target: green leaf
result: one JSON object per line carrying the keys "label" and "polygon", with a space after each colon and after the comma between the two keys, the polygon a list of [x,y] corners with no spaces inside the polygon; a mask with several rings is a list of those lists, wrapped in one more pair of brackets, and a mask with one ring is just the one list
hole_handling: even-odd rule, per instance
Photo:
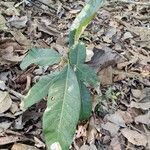
{"label": "green leaf", "polygon": [[30,89],[28,93],[25,97],[21,104],[21,107],[24,109],[26,109],[36,103],[40,101],[42,98],[47,96],[49,89],[50,85],[57,79],[58,75],[59,72],[54,72],[54,73],[41,77],[41,79]]}
{"label": "green leaf", "polygon": [[22,70],[26,69],[29,65],[34,64],[42,66],[47,66],[55,64],[60,62],[61,57],[59,53],[54,50],[50,49],[43,49],[37,48],[33,48],[33,50],[32,48],[23,60],[21,64],[20,65],[20,66]]}
{"label": "green leaf", "polygon": [[92,85],[90,86],[96,87],[98,84],[99,80],[94,70],[87,65],[85,64],[81,64],[77,66],[77,73],[78,79],[79,79],[87,84]]}
{"label": "green leaf", "polygon": [[80,117],[81,122],[83,120],[86,120],[90,117],[92,109],[92,98],[90,93],[87,87],[86,87],[81,81],[79,85],[80,85],[81,102],[81,106]]}
{"label": "green leaf", "polygon": [[70,63],[74,65],[83,64],[85,62],[86,56],[86,48],[84,43],[80,42],[76,44],[70,49],[69,53],[69,57]]}
{"label": "green leaf", "polygon": [[69,41],[70,47],[76,43],[79,39],[82,33],[85,29],[87,26],[91,21],[94,17],[99,8],[103,5],[104,1],[105,0],[89,0],[88,2],[76,18],[73,23],[70,30],[69,37]]}
{"label": "green leaf", "polygon": [[48,149],[50,150],[52,145],[54,146],[54,144],[58,143],[62,146],[62,150],[68,150],[70,145],[72,141],[73,135],[75,131],[77,123],[79,119],[81,104],[79,87],[77,79],[75,74],[69,64],[68,65],[60,74],[58,79],[51,85],[49,90],[47,107],[44,113],[43,118],[43,128],[47,145]]}

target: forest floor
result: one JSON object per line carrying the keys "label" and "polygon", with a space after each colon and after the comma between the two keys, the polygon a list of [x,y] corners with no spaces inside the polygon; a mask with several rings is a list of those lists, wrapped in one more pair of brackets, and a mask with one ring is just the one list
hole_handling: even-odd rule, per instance
{"label": "forest floor", "polygon": [[[126,2],[108,1],[103,8],[100,9],[95,18],[83,34],[81,40],[85,42],[87,46],[87,63],[96,70],[101,82],[99,88],[96,93],[91,89],[93,96],[93,111],[88,121],[83,123],[79,123],[71,147],[72,150],[150,150],[150,59],[150,4],[149,0],[141,0]],[[76,16],[85,4],[84,0],[57,0],[57,2],[51,0],[25,0],[21,2],[17,0],[1,0],[0,3],[0,150],[4,149],[19,150],[42,150],[46,149],[45,143],[42,133],[41,118],[46,105],[44,100],[30,108],[26,112],[22,113],[19,106],[20,102],[29,90],[41,76],[49,73],[57,68],[57,64],[51,67],[38,67],[33,65],[22,71],[19,66],[23,58],[29,49],[33,47],[44,48],[52,48],[63,54],[67,51],[67,40],[69,28]],[[39,2],[41,1],[45,4]]]}

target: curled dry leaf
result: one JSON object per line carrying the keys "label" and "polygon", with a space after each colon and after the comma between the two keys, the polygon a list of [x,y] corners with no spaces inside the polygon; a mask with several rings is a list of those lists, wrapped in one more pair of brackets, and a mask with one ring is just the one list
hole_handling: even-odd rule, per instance
{"label": "curled dry leaf", "polygon": [[121,130],[121,132],[125,138],[127,138],[129,142],[135,145],[140,146],[146,146],[148,141],[147,142],[147,137],[144,135],[136,131],[128,129],[129,128],[125,128]]}
{"label": "curled dry leaf", "polygon": [[0,91],[0,113],[6,112],[11,106],[12,105],[12,101],[10,97],[8,92],[6,92]]}

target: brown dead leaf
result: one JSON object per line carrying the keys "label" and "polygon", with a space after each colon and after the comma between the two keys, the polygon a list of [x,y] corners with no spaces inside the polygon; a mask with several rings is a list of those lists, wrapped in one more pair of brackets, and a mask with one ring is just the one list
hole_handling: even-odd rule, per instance
{"label": "brown dead leaf", "polygon": [[112,138],[110,145],[112,148],[112,150],[122,150],[121,147],[121,143],[119,142],[119,138],[117,137],[113,137],[115,138]]}
{"label": "brown dead leaf", "polygon": [[107,124],[102,124],[102,128],[110,132],[111,136],[113,137],[117,134],[120,127],[117,125],[113,123],[109,122],[105,123]]}
{"label": "brown dead leaf", "polygon": [[11,150],[40,150],[36,148],[37,147],[26,145],[27,144],[16,143],[12,146]]}
{"label": "brown dead leaf", "polygon": [[140,99],[138,98],[140,98],[142,94],[141,90],[135,89],[131,89],[131,90],[133,97]]}
{"label": "brown dead leaf", "polygon": [[31,43],[30,42],[21,32],[17,30],[12,30],[14,31],[10,31],[10,32],[14,37],[17,42],[21,45],[28,46],[30,46]]}
{"label": "brown dead leaf", "polygon": [[60,32],[55,28],[57,27],[53,27],[49,25],[48,25],[44,22],[37,22],[37,26],[39,31],[43,32],[49,35],[53,35],[56,36],[60,35]]}
{"label": "brown dead leaf", "polygon": [[136,118],[135,116],[135,122],[137,123],[141,123],[145,124],[150,125],[150,113],[148,113],[146,114],[137,116]]}
{"label": "brown dead leaf", "polygon": [[113,66],[120,62],[124,61],[124,58],[117,53],[111,50],[110,48],[106,47],[101,48],[95,47],[94,46],[93,53],[94,51],[94,55],[91,60],[92,61],[87,62],[87,65],[88,63],[90,67],[92,67],[98,72],[103,69],[109,66]]}
{"label": "brown dead leaf", "polygon": [[132,123],[133,121],[133,119],[131,115],[128,111],[119,111],[121,110],[117,111],[120,113],[122,117],[126,124]]}
{"label": "brown dead leaf", "polygon": [[26,24],[28,20],[27,16],[23,16],[19,18],[18,16],[13,16],[13,17],[8,20],[8,21],[10,25],[10,26],[14,27],[18,29],[20,29],[27,26],[26,25]]}
{"label": "brown dead leaf", "polygon": [[140,103],[132,101],[130,104],[131,109],[132,107],[137,108],[139,108],[143,110],[148,110],[150,107],[150,102],[142,103]]}
{"label": "brown dead leaf", "polygon": [[122,127],[126,127],[125,122],[123,119],[121,114],[117,111],[118,112],[113,113],[115,114],[106,115],[106,119],[115,124]]}
{"label": "brown dead leaf", "polygon": [[87,133],[87,142],[89,143],[93,143],[94,140],[95,142],[95,136],[96,138],[97,131],[95,127],[95,121],[94,117],[91,117],[89,123],[89,125]]}
{"label": "brown dead leaf", "polygon": [[18,62],[22,61],[22,60],[24,56],[23,55],[21,56],[14,55],[14,51],[13,47],[9,46],[11,47],[7,47],[5,50],[4,52],[3,50],[3,54],[2,58],[8,61],[13,62]]}
{"label": "brown dead leaf", "polygon": [[102,85],[111,85],[113,81],[112,82],[113,74],[113,70],[111,66],[108,67],[103,69],[97,74],[100,76],[100,80]]}
{"label": "brown dead leaf", "polygon": [[124,40],[128,39],[133,38],[133,35],[129,32],[125,32],[122,38]]}
{"label": "brown dead leaf", "polygon": [[10,126],[11,126],[12,122],[6,121],[2,122],[0,124],[0,132],[3,131],[7,130]]}
{"label": "brown dead leaf", "polygon": [[0,139],[0,146],[12,143],[20,141],[24,141],[26,139],[22,136],[18,135],[8,135],[4,136],[1,136]]}
{"label": "brown dead leaf", "polygon": [[0,12],[0,30],[6,30],[7,28],[8,27],[4,24],[6,24],[6,20],[5,19],[1,14]]}
{"label": "brown dead leaf", "polygon": [[79,150],[97,150],[96,146],[93,144],[89,145],[82,145]]}
{"label": "brown dead leaf", "polygon": [[11,106],[12,105],[12,101],[10,97],[8,92],[6,92],[0,91],[0,113],[6,112]]}
{"label": "brown dead leaf", "polygon": [[136,131],[128,129],[129,128],[125,128],[121,130],[121,132],[125,138],[127,138],[129,142],[135,145],[140,146],[146,146],[148,141],[147,140],[146,136]]}

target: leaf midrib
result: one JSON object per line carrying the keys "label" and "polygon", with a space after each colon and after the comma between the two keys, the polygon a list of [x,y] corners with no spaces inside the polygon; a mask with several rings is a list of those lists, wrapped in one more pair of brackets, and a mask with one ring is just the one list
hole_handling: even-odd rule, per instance
{"label": "leaf midrib", "polygon": [[63,100],[62,109],[60,116],[60,119],[58,120],[60,120],[58,125],[57,135],[57,139],[60,139],[58,138],[59,134],[58,133],[62,133],[60,129],[63,116],[64,115],[62,115],[64,111],[65,101],[64,100],[66,96],[67,86],[68,88],[67,84],[68,86],[68,79],[67,81],[68,77],[69,72],[68,74],[69,70],[68,72],[69,68],[68,70],[69,66],[69,63],[68,65],[67,72],[65,84],[65,88]]}

